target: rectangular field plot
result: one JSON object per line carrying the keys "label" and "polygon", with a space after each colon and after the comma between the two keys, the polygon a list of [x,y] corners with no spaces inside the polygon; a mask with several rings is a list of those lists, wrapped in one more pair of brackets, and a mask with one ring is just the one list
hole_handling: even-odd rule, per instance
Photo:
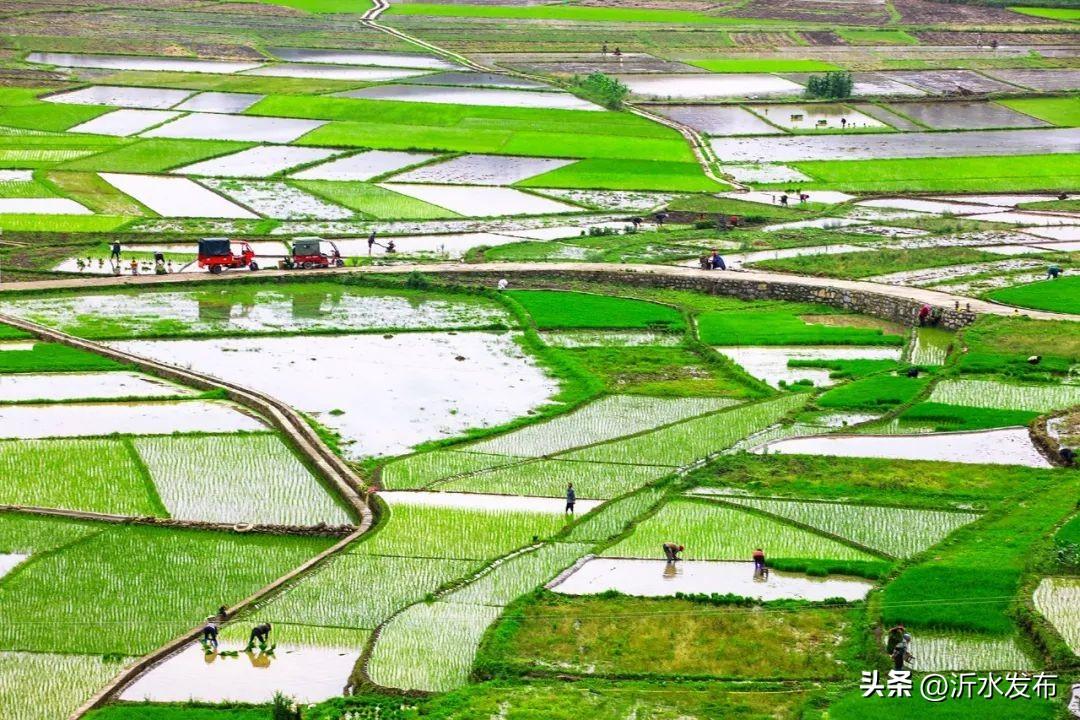
{"label": "rectangular field plot", "polygon": [[910,665],[918,672],[1006,671],[1031,671],[1039,667],[1039,663],[1032,659],[1020,646],[1015,637],[998,638],[990,636],[957,634],[952,635],[925,634],[920,632],[913,641],[910,652],[916,657]]}
{"label": "rectangular field plot", "polygon": [[201,217],[214,218],[257,219],[257,215],[186,178],[108,173],[100,173],[101,178],[119,190],[129,195],[164,217]]}
{"label": "rectangular field plot", "polygon": [[872,457],[908,460],[925,460],[964,463],[1020,465],[1041,468],[1050,467],[1048,461],[1039,453],[1030,440],[1027,428],[1018,428],[966,433],[937,433],[908,436],[839,436],[796,438],[772,443],[759,450],[772,453],[812,455],[827,455],[843,457]]}
{"label": "rectangular field plot", "polygon": [[717,398],[657,398],[642,396],[614,395],[602,398],[571,413],[540,424],[534,425],[478,443],[469,445],[468,450],[474,452],[529,457],[539,457],[640,432],[719,410],[734,404],[733,400]]}
{"label": "rectangular field plot", "polygon": [[121,55],[72,53],[33,52],[28,55],[27,62],[66,67],[111,69],[120,70],[208,73],[233,73],[257,67],[260,63],[220,61],[181,58]]}
{"label": "rectangular field plot", "polygon": [[604,541],[621,534],[631,522],[650,510],[664,497],[665,490],[654,487],[649,487],[630,495],[618,499],[606,504],[575,525],[561,540],[567,542],[585,542],[596,543]]}
{"label": "rectangular field plot", "polygon": [[1080,655],[1080,579],[1061,577],[1043,578],[1034,592],[1034,601],[1036,608],[1054,627],[1075,654]]}
{"label": "rectangular field plot", "polygon": [[540,197],[509,188],[466,186],[437,186],[388,183],[380,187],[418,199],[468,217],[497,217],[519,215],[541,215],[574,212],[581,212],[580,208]]}
{"label": "rectangular field plot", "polygon": [[952,94],[961,89],[975,93],[1016,92],[1015,86],[991,78],[976,71],[959,69],[931,70],[895,71],[888,73],[889,77],[932,94]]}
{"label": "rectangular field plot", "polygon": [[513,556],[501,562],[460,588],[444,596],[442,600],[446,602],[501,606],[507,605],[520,596],[532,591],[552,578],[589,552],[591,545],[554,542]]}
{"label": "rectangular field plot", "polygon": [[487,72],[461,71],[448,71],[422,76],[405,81],[409,84],[455,86],[492,87],[518,89],[550,89],[549,85],[514,76]]}
{"label": "rectangular field plot", "polygon": [[593,111],[603,112],[604,108],[570,94],[562,92],[552,92],[446,86],[391,85],[344,92],[337,96],[363,99],[461,105],[481,105],[507,107]]}
{"label": "rectangular field plot", "polygon": [[[618,496],[639,488],[665,475],[668,471],[663,468],[615,464],[568,462],[553,460],[540,460],[478,472],[441,482],[431,488],[443,492],[486,493],[563,498],[568,483],[573,483],[578,498],[606,499]],[[585,506],[580,506],[579,511],[584,512]]]}
{"label": "rectangular field plot", "polygon": [[[509,496],[473,493],[440,492],[436,491],[383,491],[379,496],[393,507],[404,506],[438,508],[449,510],[484,511],[496,512],[507,511],[527,513],[550,514],[564,512],[563,498],[524,496]],[[577,508],[585,514],[599,505],[599,501],[580,500]]]}
{"label": "rectangular field plot", "polygon": [[373,150],[330,161],[295,173],[291,177],[302,180],[353,181],[366,181],[393,171],[423,162],[438,157],[434,154],[407,152]]}
{"label": "rectangular field plot", "polygon": [[[521,511],[510,509],[463,509],[404,504],[394,504],[390,510],[390,521],[374,537],[350,550],[355,554],[438,558],[463,560],[488,561],[531,544],[534,537],[545,538],[561,530],[567,521],[563,516],[561,504],[554,512]],[[423,528],[423,533],[418,533],[416,528]]]}
{"label": "rectangular field plot", "polygon": [[943,130],[1001,128],[1045,127],[1050,124],[1028,115],[1014,111],[1004,106],[989,102],[914,102],[894,105],[890,108],[934,129]]}
{"label": "rectangular field plot", "polygon": [[4,479],[0,492],[0,504],[67,509],[137,517],[166,515],[130,449],[123,441],[112,439],[92,439],[64,440],[0,441],[0,474]]}
{"label": "rectangular field plot", "polygon": [[0,214],[33,214],[56,215],[88,215],[92,214],[91,210],[73,200],[66,198],[0,198]]}
{"label": "rectangular field plot", "polygon": [[780,127],[793,130],[806,130],[825,129],[829,130],[876,129],[889,129],[885,123],[843,105],[760,105],[749,108],[754,112]]}
{"label": "rectangular field plot", "polygon": [[245,141],[287,144],[325,124],[324,121],[268,117],[209,114],[197,114],[191,114],[145,133],[145,137],[179,138],[192,139]]}
{"label": "rectangular field plot", "polygon": [[240,438],[223,436],[150,438],[135,438],[132,443],[149,472],[163,503],[171,516],[179,519],[217,522],[283,525],[350,525],[351,517],[279,438],[270,434]]}
{"label": "rectangular field plot", "polygon": [[8,652],[0,651],[0,705],[8,716],[22,720],[51,720],[68,717],[125,667],[127,663],[91,655]]}
{"label": "rectangular field plot", "polygon": [[466,683],[481,639],[488,626],[501,614],[503,608],[484,605],[436,602],[415,604],[396,616],[383,628],[367,666],[368,674],[375,683],[386,687],[430,691],[446,691]]}
{"label": "rectangular field plot", "polygon": [[88,121],[69,128],[67,132],[119,136],[130,136],[180,116],[180,113],[174,111],[121,109],[101,115]]}
{"label": "rectangular field plot", "polygon": [[479,565],[478,561],[431,558],[388,557],[350,553],[334,558],[259,608],[258,615],[274,623],[283,622],[322,627],[375,629],[401,608],[424,599],[427,594],[454,580],[469,576]]}
{"label": "rectangular field plot", "polygon": [[985,408],[1000,408],[1042,413],[1067,408],[1080,403],[1080,386],[1060,384],[1046,385],[1016,385],[1002,382],[979,380],[945,380],[936,385],[929,399],[931,402]]}
{"label": "rectangular field plot", "polygon": [[423,74],[422,70],[367,67],[353,67],[331,64],[299,63],[282,63],[267,65],[245,72],[245,75],[294,78],[308,78],[322,80],[333,80],[367,82],[384,82],[414,77]]}
{"label": "rectangular field plot", "polygon": [[683,466],[732,446],[739,440],[771,425],[792,410],[802,405],[806,399],[796,396],[785,396],[774,400],[738,407],[693,419],[622,440],[618,440],[560,455],[558,459],[624,463],[676,467]]}
{"label": "rectangular field plot", "polygon": [[691,500],[674,500],[665,505],[655,514],[638,524],[630,536],[604,551],[605,557],[664,558],[663,543],[673,541],[686,547],[683,555],[692,560],[746,560],[755,547],[765,548],[770,558],[820,559],[846,561],[876,561],[875,556],[827,537],[752,513],[741,511],[718,504]]}
{"label": "rectangular field plot", "polygon": [[312,62],[331,64],[409,68],[430,70],[455,69],[457,66],[436,56],[413,53],[389,52],[372,52],[332,49],[315,49],[284,47],[269,48],[271,54],[283,61],[308,63]]}
{"label": "rectangular field plot", "polygon": [[767,135],[780,134],[780,130],[742,107],[714,105],[669,105],[649,108],[708,135],[732,136],[743,135]]}
{"label": "rectangular field plot", "polygon": [[150,398],[173,397],[192,394],[192,390],[150,376],[129,372],[109,372],[105,373],[65,373],[0,375],[0,402],[17,402],[35,400],[60,401],[78,399],[93,399]]}
{"label": "rectangular field plot", "polygon": [[195,112],[227,113],[232,114],[241,113],[265,97],[264,95],[249,93],[215,92],[202,92],[193,96],[176,106],[175,109],[184,111]]}
{"label": "rectangular field plot", "polygon": [[296,166],[324,160],[338,154],[338,151],[319,148],[306,148],[286,146],[259,146],[231,154],[217,157],[173,170],[172,174],[218,177],[245,177],[262,178],[282,172]]}
{"label": "rectangular field plot", "polygon": [[[864,360],[881,363],[884,367],[891,361],[896,362],[900,360],[901,349],[886,347],[853,347],[834,346],[817,348],[811,347],[717,347],[717,351],[739,365],[749,374],[774,386],[784,383],[793,383],[808,379],[819,387],[833,384],[827,364],[834,361],[853,360]],[[823,367],[792,366],[792,363],[802,361],[821,362]]]}
{"label": "rectangular field plot", "polygon": [[201,181],[203,185],[269,218],[284,219],[315,219],[338,220],[352,217],[354,213],[344,207],[330,203],[282,181],[264,180],[205,179]]}
{"label": "rectangular field plot", "polygon": [[481,155],[465,155],[440,163],[428,165],[394,176],[394,182],[470,185],[510,185],[573,163],[573,160]]}
{"label": "rectangular field plot", "polygon": [[778,76],[767,74],[650,74],[646,75],[621,75],[615,76],[628,86],[635,96],[659,99],[756,98],[801,95],[804,86]]}
{"label": "rectangular field plot", "polygon": [[[842,537],[869,548],[899,558],[908,558],[939,542],[954,530],[977,519],[978,515],[970,513],[923,510],[908,508],[780,500],[765,498],[749,498],[737,496],[724,496],[723,501],[751,508],[794,521],[832,535]],[[890,532],[889,528],[903,527],[903,533]]]}
{"label": "rectangular field plot", "polygon": [[154,109],[163,110],[171,108],[191,96],[193,91],[168,89],[118,86],[92,86],[85,88],[51,95],[41,98],[47,102],[70,104],[99,105],[126,108]]}
{"label": "rectangular field plot", "polygon": [[168,403],[117,403],[34,405],[16,405],[0,407],[0,438],[34,438],[104,436],[112,434],[168,434],[180,432],[220,432],[263,431],[267,428],[259,421],[227,404],[207,401],[194,400]]}
{"label": "rectangular field plot", "polygon": [[275,625],[274,633],[288,649],[270,656],[257,651],[237,657],[206,655],[199,645],[193,644],[152,669],[122,691],[121,700],[135,701],[180,702],[199,701],[211,703],[237,702],[266,703],[272,701],[276,692],[283,692],[300,703],[316,703],[345,693],[349,676],[362,650],[367,633],[353,633],[341,639],[343,645],[320,647],[298,642],[290,633],[291,627]]}
{"label": "rectangular field plot", "polygon": [[423,488],[432,483],[459,475],[465,475],[513,463],[519,463],[524,459],[499,455],[450,450],[438,450],[411,455],[391,462],[381,469],[381,486],[394,490]]}
{"label": "rectangular field plot", "polygon": [[[301,188],[351,209],[367,218],[407,220],[425,220],[458,217],[457,213],[445,208],[378,185],[364,183],[315,180],[297,180],[296,185]],[[436,190],[442,188],[430,188]]]}
{"label": "rectangular field plot", "polygon": [[[38,558],[5,581],[0,607],[6,620],[0,628],[0,646],[9,649],[75,653],[141,655],[165,643],[207,615],[207,608],[236,602],[330,546],[333,541],[325,538],[306,538],[110,525],[96,527],[98,534],[56,552]],[[56,618],[57,622],[40,623],[42,617]],[[77,617],[77,623],[59,621]]]}

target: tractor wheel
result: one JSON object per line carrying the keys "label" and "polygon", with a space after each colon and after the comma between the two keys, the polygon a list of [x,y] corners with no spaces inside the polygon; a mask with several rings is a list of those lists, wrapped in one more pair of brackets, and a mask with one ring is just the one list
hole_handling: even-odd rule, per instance
{"label": "tractor wheel", "polygon": [[222,272],[222,267],[219,265],[212,265],[210,268],[210,273],[213,274],[218,274]]}
{"label": "tractor wheel", "polygon": [[310,262],[305,262],[301,265],[303,269],[311,269],[314,265]]}
{"label": "tractor wheel", "polygon": [[260,270],[258,264],[254,261],[252,261],[248,266],[249,270],[254,271]]}

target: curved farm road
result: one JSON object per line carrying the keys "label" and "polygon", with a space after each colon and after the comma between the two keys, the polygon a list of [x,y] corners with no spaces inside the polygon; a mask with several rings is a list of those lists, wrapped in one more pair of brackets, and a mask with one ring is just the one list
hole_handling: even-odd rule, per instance
{"label": "curved farm road", "polygon": [[[186,369],[151,360],[83,339],[19,318],[0,315],[0,321],[28,332],[41,339],[96,353],[187,385],[207,390],[224,390],[230,399],[259,413],[288,439],[291,443],[334,488],[361,520],[354,530],[331,547],[263,587],[228,609],[232,616],[314,569],[368,531],[373,523],[373,516],[361,491],[363,483],[348,464],[334,454],[305,420],[288,405],[268,395]],[[197,627],[141,658],[111,681],[72,715],[70,720],[77,720],[101,704],[144,672],[170,655],[181,650],[197,638],[199,631]],[[48,513],[109,522],[127,522],[128,519],[90,513],[56,513]],[[30,512],[46,512],[39,509],[25,509]]]}
{"label": "curved farm road", "polygon": [[[958,306],[971,313],[1004,316],[1014,315],[1047,320],[1080,321],[1080,315],[1025,309],[933,290],[865,281],[846,280],[753,270],[708,271],[680,266],[568,262],[564,263],[445,263],[335,268],[316,271],[320,274],[398,275],[418,272],[440,275],[486,278],[496,276],[527,278],[554,274],[571,275],[616,282],[625,277],[646,275],[714,281],[718,286],[726,282],[803,286],[826,290],[858,292],[949,309]],[[190,273],[162,275],[88,277],[0,284],[0,295],[25,291],[145,286],[169,286],[195,282],[239,280],[252,277],[248,272],[226,273],[217,275]],[[299,270],[258,270],[258,276],[267,278],[298,277]],[[94,351],[117,352],[92,343],[86,343]],[[227,384],[191,373],[202,382],[214,382],[215,386]],[[0,316],[0,320],[18,324],[26,321]],[[236,386],[228,386],[243,392],[257,394]],[[40,326],[34,326],[44,331],[56,332]],[[264,401],[278,401],[263,395]],[[80,343],[87,342],[66,336]]]}

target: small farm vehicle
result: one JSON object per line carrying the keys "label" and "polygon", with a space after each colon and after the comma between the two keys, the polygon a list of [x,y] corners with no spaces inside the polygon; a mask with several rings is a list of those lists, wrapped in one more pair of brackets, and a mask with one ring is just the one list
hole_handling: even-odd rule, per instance
{"label": "small farm vehicle", "polygon": [[247,268],[253,271],[258,270],[258,265],[255,261],[255,252],[249,243],[244,241],[231,241],[226,238],[209,238],[198,241],[198,267],[207,269],[214,274],[220,273],[224,269],[230,269]]}
{"label": "small farm vehicle", "polygon": [[281,262],[281,267],[289,269],[302,268],[302,269],[340,267],[344,267],[344,261],[335,243],[317,238],[296,238],[293,243],[291,253]]}

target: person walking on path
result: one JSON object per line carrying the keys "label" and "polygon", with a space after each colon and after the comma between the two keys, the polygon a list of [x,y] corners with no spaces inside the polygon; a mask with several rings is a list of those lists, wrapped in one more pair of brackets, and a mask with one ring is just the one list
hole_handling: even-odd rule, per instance
{"label": "person walking on path", "polygon": [[684,546],[671,542],[665,542],[663,545],[663,550],[668,563],[672,563],[680,559],[677,555],[684,550]]}
{"label": "person walking on path", "polygon": [[202,630],[202,642],[214,652],[218,651],[218,636],[219,632],[216,618],[212,616],[207,618],[207,620]]}
{"label": "person walking on path", "polygon": [[252,630],[249,637],[249,642],[247,648],[250,649],[255,646],[256,639],[263,647],[267,644],[272,627],[271,623],[263,623],[255,626]]}
{"label": "person walking on path", "polygon": [[373,247],[376,243],[376,232],[373,228],[368,237],[367,243],[368,247],[368,256],[372,255]]}
{"label": "person walking on path", "polygon": [[121,245],[118,240],[114,240],[111,246],[111,250],[110,259],[118,263],[120,262],[121,258]]}
{"label": "person walking on path", "polygon": [[566,505],[564,513],[574,514],[575,510],[574,508],[576,500],[576,494],[574,489],[572,483],[568,483],[566,491]]}

